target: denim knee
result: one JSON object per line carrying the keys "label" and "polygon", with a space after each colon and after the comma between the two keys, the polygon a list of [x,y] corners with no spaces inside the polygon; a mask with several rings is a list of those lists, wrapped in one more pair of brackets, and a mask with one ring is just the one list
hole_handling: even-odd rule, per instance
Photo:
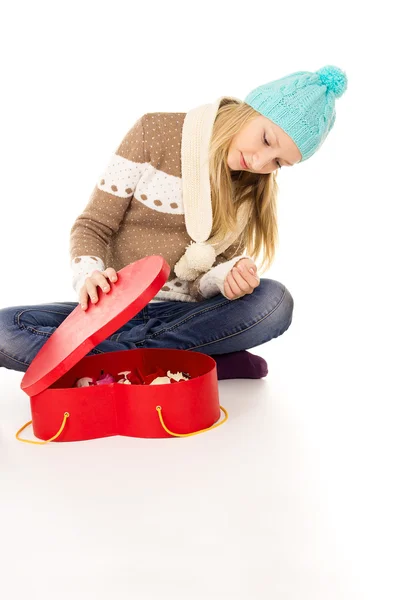
{"label": "denim knee", "polygon": [[15,325],[14,323],[15,307],[8,307],[6,308],[0,309],[0,366],[2,366],[2,357],[9,356],[10,352],[12,355],[12,340],[15,339]]}
{"label": "denim knee", "polygon": [[293,313],[294,305],[294,301],[292,296],[289,290],[283,285],[284,291],[284,295],[281,303],[278,309],[280,312],[281,325],[285,324],[284,325],[284,331],[288,329],[292,322]]}
{"label": "denim knee", "polygon": [[5,341],[14,327],[14,320],[15,308],[10,307],[0,309],[0,348],[2,348]]}
{"label": "denim knee", "polygon": [[269,310],[269,316],[264,322],[265,334],[270,335],[269,326],[272,322],[274,330],[273,337],[280,335],[288,329],[292,322],[293,311],[294,307],[294,301],[290,292],[283,283],[269,278],[267,279],[260,279],[260,284],[253,293],[253,297],[256,292],[256,308],[257,314],[261,314],[265,310]]}

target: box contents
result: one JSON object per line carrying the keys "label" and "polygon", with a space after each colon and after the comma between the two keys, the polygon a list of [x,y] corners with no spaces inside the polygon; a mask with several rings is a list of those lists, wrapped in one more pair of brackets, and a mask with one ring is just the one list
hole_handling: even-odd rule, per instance
{"label": "box contents", "polygon": [[101,385],[114,383],[142,385],[152,385],[176,383],[182,380],[185,381],[191,379],[190,373],[182,372],[173,373],[169,370],[166,372],[165,370],[158,367],[155,372],[148,375],[143,375],[137,366],[135,369],[136,373],[128,371],[119,372],[116,377],[109,373],[105,373],[102,368],[99,378],[87,377],[78,378],[73,387],[84,387],[96,385]]}
{"label": "box contents", "polygon": [[[218,392],[216,362],[209,356],[200,352],[170,348],[137,348],[88,356],[89,352],[136,316],[167,282],[171,268],[161,255],[147,257],[130,264],[118,271],[118,282],[109,295],[101,294],[99,305],[92,305],[86,313],[78,305],[56,329],[37,354],[22,379],[21,388],[30,398],[32,420],[17,432],[17,437],[31,422],[34,436],[43,441],[27,440],[32,443],[67,442],[86,440],[116,435],[144,438],[183,437],[200,433],[219,426],[227,419],[227,413],[220,405]],[[225,419],[219,422],[221,409],[225,414]],[[173,390],[166,383],[180,386]]]}

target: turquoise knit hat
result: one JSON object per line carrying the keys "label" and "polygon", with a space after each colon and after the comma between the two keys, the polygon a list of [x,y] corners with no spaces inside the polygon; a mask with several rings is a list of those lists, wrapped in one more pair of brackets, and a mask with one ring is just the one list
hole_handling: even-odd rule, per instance
{"label": "turquoise knit hat", "polygon": [[335,99],[340,97],[347,88],[347,77],[344,71],[333,65],[327,65],[314,72],[302,71],[295,72],[282,78],[260,86],[251,91],[243,101],[282,128],[293,140],[302,154],[301,163],[314,154],[316,150],[320,148],[334,124],[336,116],[335,109]]}

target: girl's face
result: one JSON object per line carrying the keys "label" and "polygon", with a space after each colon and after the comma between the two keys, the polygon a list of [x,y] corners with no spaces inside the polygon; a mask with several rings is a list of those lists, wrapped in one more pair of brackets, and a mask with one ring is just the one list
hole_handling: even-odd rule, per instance
{"label": "girl's face", "polygon": [[[297,146],[287,133],[272,121],[261,114],[239,131],[232,140],[229,149],[227,161],[230,169],[234,171],[243,170],[255,173],[264,174],[270,173],[281,166],[291,166],[301,160],[302,156]],[[242,156],[247,166],[242,165]]]}

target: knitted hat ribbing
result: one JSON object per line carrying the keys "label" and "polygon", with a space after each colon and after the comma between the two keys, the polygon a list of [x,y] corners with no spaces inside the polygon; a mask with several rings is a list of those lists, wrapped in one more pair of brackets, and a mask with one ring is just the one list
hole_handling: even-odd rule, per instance
{"label": "knitted hat ribbing", "polygon": [[282,78],[257,87],[248,94],[243,101],[282,128],[293,140],[302,154],[301,162],[309,158],[320,148],[334,124],[336,116],[335,109],[335,99],[341,97],[347,88],[347,77],[345,72],[333,65],[327,65],[314,72],[304,71],[295,72]]}
{"label": "knitted hat ribbing", "polygon": [[[202,273],[208,271],[214,263],[216,256],[236,240],[250,217],[250,202],[241,205],[238,215],[238,227],[226,238],[221,240],[209,237],[212,225],[212,210],[209,175],[208,146],[218,109],[223,95],[213,103],[197,107],[188,112],[184,120],[182,140],[182,171],[185,220],[188,233],[195,242],[187,246],[184,254],[174,267],[175,274],[183,280],[192,281]],[[337,67],[328,65],[313,73],[306,71],[300,71],[258,87],[248,94],[244,101],[283,129],[294,140],[302,155],[300,163],[310,157],[322,144],[334,124],[336,117],[334,107],[335,99],[341,96],[347,87],[347,78],[344,72]]]}

